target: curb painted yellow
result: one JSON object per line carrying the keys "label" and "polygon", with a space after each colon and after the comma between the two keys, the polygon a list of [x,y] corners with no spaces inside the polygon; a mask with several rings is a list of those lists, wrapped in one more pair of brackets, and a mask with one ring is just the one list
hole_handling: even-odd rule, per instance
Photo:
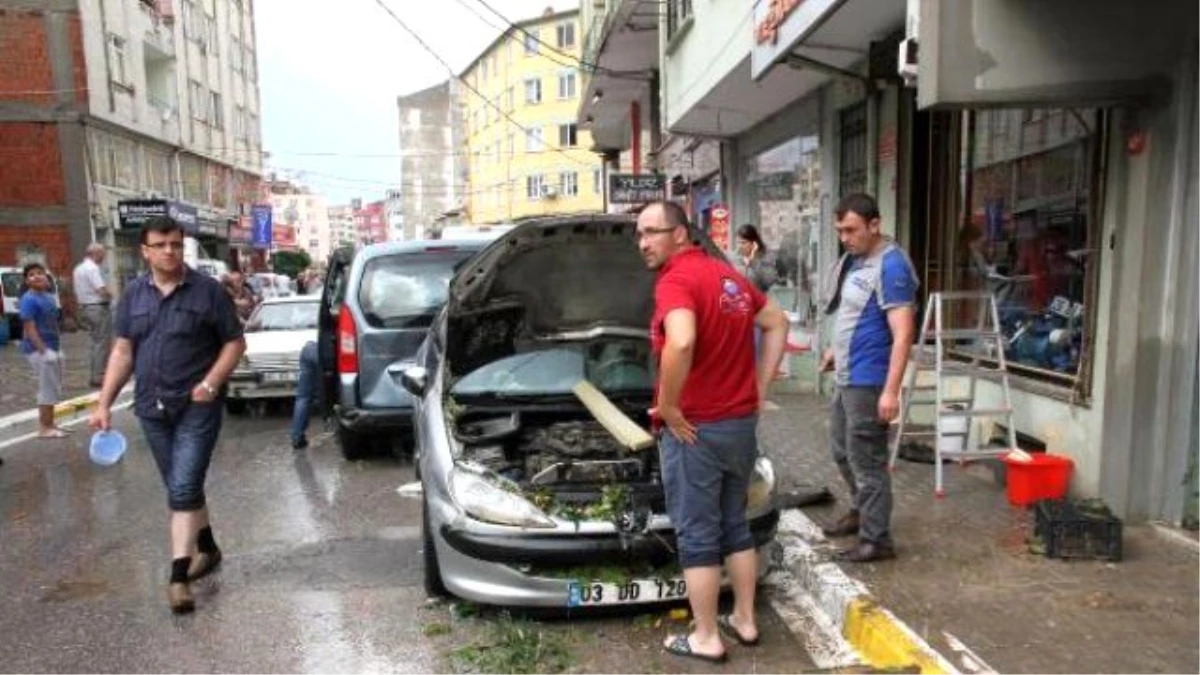
{"label": "curb painted yellow", "polygon": [[886,670],[940,674],[949,672],[937,656],[930,654],[911,637],[909,630],[892,615],[878,607],[872,599],[860,597],[852,600],[846,608],[843,631],[844,636],[870,666]]}
{"label": "curb painted yellow", "polygon": [[99,396],[98,392],[61,402],[55,405],[54,410],[54,418],[57,419],[61,417],[76,413],[94,406],[98,400]]}

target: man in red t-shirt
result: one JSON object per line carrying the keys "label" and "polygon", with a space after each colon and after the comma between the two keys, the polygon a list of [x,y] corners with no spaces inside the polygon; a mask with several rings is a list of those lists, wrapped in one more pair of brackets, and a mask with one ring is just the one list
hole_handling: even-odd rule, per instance
{"label": "man in red t-shirt", "polygon": [[[725,260],[711,257],[693,243],[686,215],[677,204],[657,201],[642,211],[637,222],[638,247],[649,268],[660,270],[655,289],[655,308],[651,328],[652,343],[658,362],[658,382],[651,417],[662,430],[659,441],[668,512],[677,534],[678,552],[695,621],[692,634],[671,636],[663,646],[671,654],[722,662],[727,655],[719,631],[748,646],[759,642],[754,607],[758,565],[755,543],[745,517],[747,490],[757,457],[756,429],[758,409],[782,357],[788,324],[783,312]],[[722,559],[727,567],[736,599],[733,614],[717,618]],[[762,328],[761,355],[755,371],[754,327]]]}

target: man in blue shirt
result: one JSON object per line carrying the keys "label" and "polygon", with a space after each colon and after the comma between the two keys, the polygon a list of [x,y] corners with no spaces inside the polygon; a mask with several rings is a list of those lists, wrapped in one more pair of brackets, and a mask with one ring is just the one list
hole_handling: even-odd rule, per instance
{"label": "man in blue shirt", "polygon": [[173,613],[191,612],[196,605],[188,583],[213,572],[222,560],[210,526],[204,487],[206,474],[222,424],[222,388],[246,348],[241,323],[231,300],[217,280],[191,270],[183,262],[184,233],[180,224],[170,218],[154,218],[143,227],[141,235],[142,253],[151,271],[130,283],[118,307],[114,344],[105,373],[104,385],[91,421],[93,427],[106,430],[110,425],[110,405],[131,374],[136,374],[135,411],[166,487],[171,518],[172,565],[167,593]]}
{"label": "man in blue shirt", "polygon": [[61,398],[62,388],[62,360],[60,350],[59,325],[59,311],[53,297],[49,292],[50,284],[46,269],[40,263],[30,263],[23,268],[25,283],[29,290],[22,295],[19,301],[19,314],[23,327],[23,337],[20,347],[32,366],[38,385],[36,400],[38,408],[39,428],[38,437],[45,439],[60,438],[66,435],[65,431],[57,427],[54,422],[54,408]]}
{"label": "man in blue shirt", "polygon": [[890,531],[892,497],[887,462],[888,424],[898,416],[900,387],[915,334],[914,311],[918,278],[908,257],[895,243],[882,234],[877,202],[867,194],[851,194],[842,199],[836,210],[836,229],[846,252],[831,277],[833,295],[825,312],[836,315],[833,346],[823,357],[822,370],[835,369],[837,388],[831,408],[831,441],[833,457],[854,498],[849,513],[823,532],[829,536],[858,535],[858,544],[842,551],[836,557],[845,562],[864,562],[895,557]]}

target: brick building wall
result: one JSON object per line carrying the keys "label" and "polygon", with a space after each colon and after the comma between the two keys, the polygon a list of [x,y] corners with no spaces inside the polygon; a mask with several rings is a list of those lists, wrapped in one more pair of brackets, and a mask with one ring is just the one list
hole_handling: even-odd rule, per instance
{"label": "brick building wall", "polygon": [[[64,309],[71,315],[74,304],[69,285],[75,250],[80,250],[87,241],[74,241],[87,231],[87,222],[73,222],[68,213],[69,194],[63,163],[64,150],[82,134],[64,134],[65,125],[78,125],[78,115],[87,107],[87,73],[81,22],[78,12],[59,1],[40,8],[32,3],[0,4],[0,108],[4,113],[0,126],[0,266],[23,265],[33,254],[44,259],[51,272],[62,281]],[[56,81],[52,42],[48,29],[50,12],[66,15],[65,30],[70,47],[69,86],[61,77]]]}

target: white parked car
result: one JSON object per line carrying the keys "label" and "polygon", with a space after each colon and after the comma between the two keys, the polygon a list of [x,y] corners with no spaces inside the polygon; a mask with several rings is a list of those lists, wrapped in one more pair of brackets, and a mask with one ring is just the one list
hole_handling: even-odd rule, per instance
{"label": "white parked car", "polygon": [[306,342],[316,340],[319,296],[291,296],[265,299],[255,310],[248,321],[245,330],[247,349],[230,378],[226,404],[228,411],[234,415],[244,412],[248,399],[294,398],[299,375],[299,355]]}

